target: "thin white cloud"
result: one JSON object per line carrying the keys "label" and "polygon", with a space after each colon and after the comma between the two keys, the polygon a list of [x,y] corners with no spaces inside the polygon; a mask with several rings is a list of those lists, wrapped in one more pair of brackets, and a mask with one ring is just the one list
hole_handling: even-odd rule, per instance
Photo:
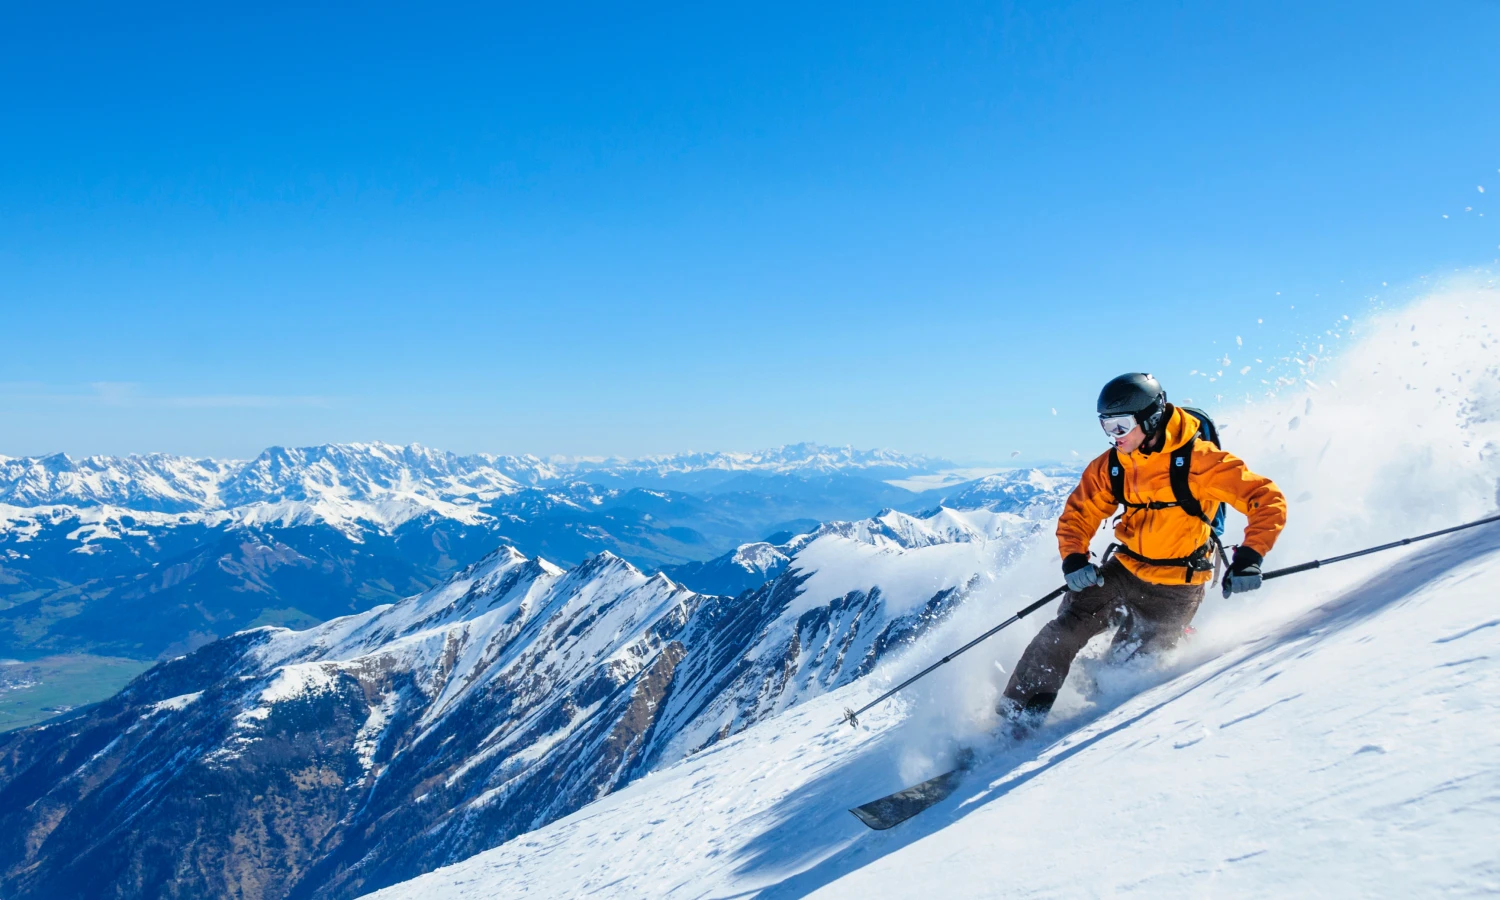
{"label": "thin white cloud", "polygon": [[38,382],[0,382],[0,399],[137,408],[208,409],[239,408],[325,408],[339,405],[336,398],[312,395],[252,395],[244,394],[172,395],[156,395],[143,390],[140,384],[131,382],[92,382],[86,385],[50,385]]}

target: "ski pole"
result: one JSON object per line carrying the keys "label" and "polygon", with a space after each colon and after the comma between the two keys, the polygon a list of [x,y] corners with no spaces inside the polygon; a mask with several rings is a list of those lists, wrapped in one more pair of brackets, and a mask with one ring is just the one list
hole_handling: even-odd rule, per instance
{"label": "ski pole", "polygon": [[1320,568],[1321,566],[1367,555],[1489,523],[1500,521],[1500,515],[1494,515],[1479,520],[1417,536],[1322,560],[1316,560],[1264,573],[1262,579],[1270,579]]}
{"label": "ski pole", "polygon": [[[857,728],[858,716],[1000,631],[1039,609],[1066,591],[1065,584],[1022,609],[1012,616],[868,703],[857,710],[845,709],[844,720]],[[1494,522],[1500,522],[1500,513],[1468,523],[1321,560],[1316,560],[1264,573],[1262,579],[1270,579],[1311,570],[1330,564],[1371,554]]]}
{"label": "ski pole", "polygon": [[844,720],[850,723],[853,728],[858,726],[858,716],[980,643],[1001,630],[1011,625],[1055,599],[1068,589],[1064,584],[1020,610],[1006,620],[967,643],[857,710],[844,709]]}

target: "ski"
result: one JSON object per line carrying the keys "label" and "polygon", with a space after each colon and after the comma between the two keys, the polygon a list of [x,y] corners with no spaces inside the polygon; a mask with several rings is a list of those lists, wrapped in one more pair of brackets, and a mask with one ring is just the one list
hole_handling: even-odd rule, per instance
{"label": "ski", "polygon": [[958,755],[956,768],[925,781],[849,810],[872,830],[886,830],[912,817],[947,798],[956,790],[965,775],[972,766],[974,757],[972,750],[962,749]]}

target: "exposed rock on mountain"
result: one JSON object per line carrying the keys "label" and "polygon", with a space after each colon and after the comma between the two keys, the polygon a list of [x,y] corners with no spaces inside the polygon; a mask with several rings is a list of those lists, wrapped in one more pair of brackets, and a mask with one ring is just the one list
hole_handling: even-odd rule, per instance
{"label": "exposed rock on mountain", "polygon": [[895,512],[856,527],[832,527],[806,541],[777,578],[737,598],[700,594],[604,553],[568,570],[504,547],[424,594],[302,631],[266,627],[234,635],[154,668],[111,700],[63,721],[0,737],[0,892],[11,898],[130,897],[181,896],[350,897],[460,859],[564,815],[657,767],[702,749],[779,710],[847,683],[948,615],[986,572],[1005,564],[1042,526],[1011,514],[946,512],[926,524]]}
{"label": "exposed rock on mountain", "polygon": [[109,505],[146,512],[175,513],[201,510],[213,505],[220,484],[236,470],[240,463],[157,454],[123,457],[95,456],[76,461],[61,452],[44,457],[0,458],[0,504],[22,507],[69,505],[78,506]]}
{"label": "exposed rock on mountain", "polygon": [[[179,653],[238,630],[262,624],[307,625],[363,610],[430,587],[501,542],[566,565],[609,551],[649,570],[705,560],[776,531],[862,516],[915,495],[867,476],[922,468],[933,461],[883,452],[800,445],[754,454],[693,454],[636,461],[544,461],[536,457],[464,456],[419,447],[375,443],[269,449],[246,463],[166,456],[0,459],[0,656],[32,657],[48,653],[107,653],[146,659]],[[701,474],[719,486],[696,494],[667,489],[660,484]],[[776,574],[767,568],[761,574],[713,586],[710,591],[739,593]],[[630,487],[638,475],[657,487]]]}

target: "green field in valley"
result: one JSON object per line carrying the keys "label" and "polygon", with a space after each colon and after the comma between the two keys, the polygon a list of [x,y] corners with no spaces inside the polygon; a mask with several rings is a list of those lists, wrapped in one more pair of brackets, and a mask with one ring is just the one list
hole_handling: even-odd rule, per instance
{"label": "green field in valley", "polygon": [[48,657],[30,661],[0,660],[0,733],[38,723],[76,708],[107,699],[152,665],[152,662],[115,657],[74,654]]}

